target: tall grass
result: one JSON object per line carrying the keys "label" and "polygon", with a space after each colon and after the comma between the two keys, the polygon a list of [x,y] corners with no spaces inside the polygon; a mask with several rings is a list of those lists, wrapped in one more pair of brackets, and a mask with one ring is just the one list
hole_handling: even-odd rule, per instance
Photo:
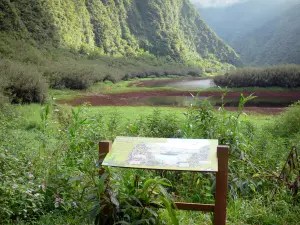
{"label": "tall grass", "polygon": [[[113,140],[116,135],[131,136],[170,137],[187,138],[217,138],[220,144],[230,145],[228,208],[228,224],[298,224],[300,208],[298,202],[299,198],[275,177],[280,170],[292,145],[299,141],[299,130],[280,134],[268,127],[256,128],[250,121],[240,120],[242,104],[238,113],[229,112],[222,108],[217,113],[208,102],[203,102],[199,107],[191,107],[184,115],[168,114],[155,110],[147,115],[124,124],[120,122],[120,115],[114,111],[105,121],[101,112],[91,115],[87,106],[72,109],[50,104],[41,108],[40,119],[29,117],[39,114],[31,111],[35,106],[6,106],[0,108],[0,118],[1,122],[0,141],[0,219],[4,224],[13,221],[20,224],[29,223],[48,224],[44,221],[49,221],[53,224],[63,223],[76,224],[94,224],[94,222],[103,222],[104,218],[113,223],[133,224],[138,222],[142,224],[175,224],[179,221],[183,224],[211,224],[210,216],[199,217],[204,221],[198,221],[192,216],[185,216],[172,210],[172,200],[192,202],[214,203],[214,176],[207,174],[168,172],[157,172],[134,170],[107,169],[103,177],[99,178],[98,171],[97,141],[107,139]],[[298,105],[290,107],[282,116],[289,119],[284,120],[282,126],[298,121],[292,116],[300,111]]]}
{"label": "tall grass", "polygon": [[214,82],[220,86],[235,87],[274,87],[295,88],[300,87],[300,65],[279,65],[277,66],[268,67],[262,68],[241,68],[230,72],[225,74],[225,76],[219,76],[214,78]]}

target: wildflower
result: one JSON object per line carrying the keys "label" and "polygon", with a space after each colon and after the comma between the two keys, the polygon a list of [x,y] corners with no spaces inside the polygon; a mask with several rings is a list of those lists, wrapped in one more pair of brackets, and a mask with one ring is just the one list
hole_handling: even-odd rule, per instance
{"label": "wildflower", "polygon": [[41,194],[38,193],[34,194],[34,198],[35,196],[36,198],[40,196],[40,195]]}
{"label": "wildflower", "polygon": [[42,188],[43,191],[45,191],[46,187],[44,183],[43,183],[37,187]]}
{"label": "wildflower", "polygon": [[15,191],[18,187],[18,185],[14,185],[12,186]]}
{"label": "wildflower", "polygon": [[30,181],[27,183],[30,185],[34,185],[34,183]]}
{"label": "wildflower", "polygon": [[30,162],[28,162],[28,166],[32,166],[32,163]]}
{"label": "wildflower", "polygon": [[32,191],[28,189],[28,190],[25,191],[26,194],[31,194],[32,192]]}
{"label": "wildflower", "polygon": [[28,173],[28,178],[30,179],[34,178],[34,175],[30,173]]}
{"label": "wildflower", "polygon": [[58,197],[56,197],[55,200],[56,203],[63,203],[64,201],[62,198]]}
{"label": "wildflower", "polygon": [[74,208],[77,208],[77,204],[74,200],[73,204]]}

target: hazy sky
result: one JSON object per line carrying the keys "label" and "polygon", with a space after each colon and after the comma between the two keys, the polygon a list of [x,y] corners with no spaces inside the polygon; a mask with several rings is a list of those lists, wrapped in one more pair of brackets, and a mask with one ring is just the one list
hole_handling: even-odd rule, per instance
{"label": "hazy sky", "polygon": [[220,7],[228,5],[231,5],[245,0],[191,0],[191,2],[195,4],[199,4],[203,7]]}

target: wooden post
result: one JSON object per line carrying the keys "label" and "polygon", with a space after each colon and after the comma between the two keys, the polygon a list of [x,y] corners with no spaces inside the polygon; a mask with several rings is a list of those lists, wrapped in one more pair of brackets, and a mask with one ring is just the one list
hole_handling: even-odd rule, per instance
{"label": "wooden post", "polygon": [[[100,142],[99,143],[99,161],[104,159],[109,152],[111,152],[112,146],[112,142],[110,141],[102,141]],[[99,173],[99,175],[102,175],[104,172],[104,170],[101,166]],[[102,162],[101,163],[102,165]]]}
{"label": "wooden post", "polygon": [[[112,142],[110,141],[103,141],[99,142],[99,159],[100,165],[99,174],[100,178],[104,173],[105,171],[103,167],[102,168],[102,163],[108,153],[111,152],[112,148]],[[95,224],[103,225],[106,224],[113,224],[111,213],[110,214],[111,210],[110,208],[107,204],[99,213],[96,217],[95,222]],[[103,191],[105,192],[100,194],[107,195],[109,199],[110,198],[109,193],[105,191]],[[100,203],[102,199],[103,201],[103,196],[100,196]],[[107,181],[106,179],[105,183]]]}
{"label": "wooden post", "polygon": [[225,225],[226,223],[226,198],[227,194],[228,176],[228,163],[229,147],[227,146],[218,146],[217,149],[218,167],[218,171],[216,174],[216,194],[215,198],[214,219],[214,225]]}

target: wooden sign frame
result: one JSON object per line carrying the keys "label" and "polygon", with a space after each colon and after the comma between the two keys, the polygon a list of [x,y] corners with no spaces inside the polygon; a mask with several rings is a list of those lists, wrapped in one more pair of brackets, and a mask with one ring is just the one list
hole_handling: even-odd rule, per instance
{"label": "wooden sign frame", "polygon": [[[217,148],[218,170],[216,173],[216,187],[215,200],[215,204],[203,204],[193,203],[179,202],[175,202],[175,204],[179,210],[203,211],[204,212],[214,212],[214,225],[226,225],[226,200],[227,196],[228,176],[228,168],[229,146],[220,146],[220,144]],[[100,161],[104,159],[108,153],[112,151],[112,141],[100,141],[99,144],[99,159]],[[102,167],[99,172],[102,174],[104,173],[104,169]],[[195,172],[194,170],[190,172]]]}

